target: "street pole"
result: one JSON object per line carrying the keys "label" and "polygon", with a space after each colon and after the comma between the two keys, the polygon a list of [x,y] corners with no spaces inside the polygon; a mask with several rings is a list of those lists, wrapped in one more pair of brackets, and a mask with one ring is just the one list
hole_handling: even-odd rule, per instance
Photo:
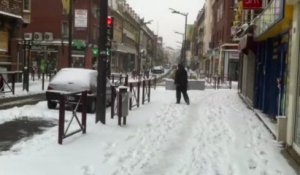
{"label": "street pole", "polygon": [[138,61],[137,71],[138,77],[140,75],[141,61],[140,47],[140,43],[141,29],[141,25],[143,24],[139,24],[139,30],[138,35],[137,39],[138,38],[137,48],[138,54],[137,55],[138,59],[137,57]]}
{"label": "street pole", "polygon": [[184,16],[185,16],[185,24],[184,29],[185,27],[184,31],[185,29],[184,36],[184,40],[182,48],[182,53],[183,55],[181,59],[181,63],[182,61],[185,67],[186,65],[186,37],[187,33],[186,35],[187,29],[187,21],[188,13],[183,13],[172,8],[168,8],[173,12],[171,13],[178,14]]}
{"label": "street pole", "polygon": [[68,18],[69,30],[68,45],[68,67],[71,67],[72,65],[72,41],[73,25],[73,0],[70,0],[69,5],[69,14]]}
{"label": "street pole", "polygon": [[185,14],[185,29],[184,36],[183,51],[183,63],[185,67],[186,65],[186,38],[187,32],[186,34],[187,30],[187,15],[189,14]]}
{"label": "street pole", "polygon": [[140,75],[141,65],[141,57],[140,48],[141,32],[143,26],[151,23],[153,20],[152,20],[145,22],[143,21],[145,20],[141,20],[138,25],[139,25],[138,27],[139,29],[138,34],[138,38],[137,36],[138,40],[137,46],[138,56],[137,54],[138,58],[138,64],[137,71],[138,75]]}
{"label": "street pole", "polygon": [[98,73],[97,82],[97,90],[96,105],[97,103],[96,112],[96,123],[100,122],[99,121],[103,124],[105,124],[106,120],[106,71],[107,63],[106,44],[108,39],[107,38],[107,23],[106,25],[108,6],[108,0],[100,0],[99,5],[99,12],[100,10],[99,17],[99,28],[98,32],[99,32],[98,46],[99,50],[98,55],[98,62],[97,69]]}

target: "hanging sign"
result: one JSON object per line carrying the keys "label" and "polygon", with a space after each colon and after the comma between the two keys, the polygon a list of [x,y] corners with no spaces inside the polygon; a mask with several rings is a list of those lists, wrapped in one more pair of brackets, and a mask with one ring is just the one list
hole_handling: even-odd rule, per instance
{"label": "hanging sign", "polygon": [[243,0],[243,9],[261,9],[262,7],[262,0]]}

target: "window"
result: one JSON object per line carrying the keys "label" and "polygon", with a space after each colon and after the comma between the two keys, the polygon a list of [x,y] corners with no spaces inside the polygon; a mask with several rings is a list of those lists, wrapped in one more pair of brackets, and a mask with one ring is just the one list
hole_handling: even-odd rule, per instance
{"label": "window", "polygon": [[30,11],[31,7],[30,9],[30,0],[23,0],[23,10],[26,11]]}
{"label": "window", "polygon": [[64,37],[68,37],[69,29],[68,30],[69,26],[68,28],[68,23],[69,22],[65,21],[63,22],[62,23],[62,36]]}

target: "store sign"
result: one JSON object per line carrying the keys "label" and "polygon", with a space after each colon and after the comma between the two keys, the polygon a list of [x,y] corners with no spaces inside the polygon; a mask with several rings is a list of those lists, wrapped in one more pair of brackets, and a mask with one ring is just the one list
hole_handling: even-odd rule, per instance
{"label": "store sign", "polygon": [[239,52],[229,52],[229,59],[239,59]]}
{"label": "store sign", "polygon": [[256,27],[255,30],[255,37],[258,37],[268,30],[284,18],[284,0],[273,0],[266,8],[261,14],[254,19],[254,23]]}
{"label": "store sign", "polygon": [[88,17],[87,19],[88,14],[87,16],[88,13],[86,9],[76,9],[75,12],[75,28],[87,28],[87,23]]}
{"label": "store sign", "polygon": [[262,0],[243,0],[243,9],[261,9],[262,7]]}

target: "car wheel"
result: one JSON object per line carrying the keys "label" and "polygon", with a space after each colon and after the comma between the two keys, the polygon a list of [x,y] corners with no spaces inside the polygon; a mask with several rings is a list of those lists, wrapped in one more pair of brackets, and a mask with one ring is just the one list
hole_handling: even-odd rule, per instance
{"label": "car wheel", "polygon": [[88,104],[87,108],[87,112],[90,113],[95,113],[96,109],[96,100],[90,100],[92,101]]}
{"label": "car wheel", "polygon": [[49,109],[55,109],[57,105],[57,103],[56,102],[48,101],[47,100],[47,105]]}

